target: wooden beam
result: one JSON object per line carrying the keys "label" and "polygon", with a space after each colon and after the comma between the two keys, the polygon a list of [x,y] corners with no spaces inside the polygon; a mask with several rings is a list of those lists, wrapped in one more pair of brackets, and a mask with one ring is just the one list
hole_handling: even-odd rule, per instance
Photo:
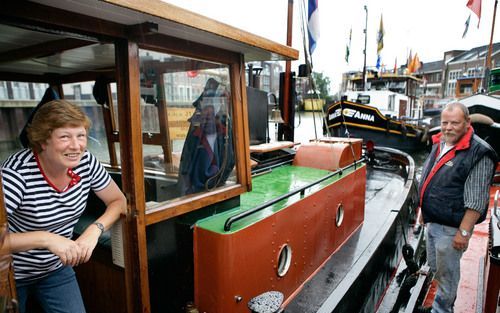
{"label": "wooden beam", "polygon": [[50,74],[34,75],[36,74],[28,74],[0,71],[0,80],[7,81],[30,82],[53,84],[59,84],[76,83],[84,81],[90,81],[94,80],[99,76],[103,75],[111,81],[115,81],[115,74],[114,69],[103,69],[101,70],[91,71],[87,71],[71,74],[66,75]]}
{"label": "wooden beam", "polygon": [[235,145],[234,150],[237,156],[235,165],[237,170],[238,182],[242,184],[246,189],[246,191],[251,190],[251,166],[249,146],[250,146],[250,137],[249,130],[247,96],[246,92],[245,69],[244,56],[241,54],[239,62],[231,64],[230,69],[230,75],[232,88],[233,92],[231,93],[233,110],[233,119],[234,123],[233,128],[233,135],[235,139],[238,138],[238,140],[233,140]]}
{"label": "wooden beam", "polygon": [[94,42],[85,40],[70,38],[65,38],[46,42],[16,49],[7,51],[0,53],[0,64],[3,63],[18,61],[27,59],[43,57],[49,56],[54,54],[81,47],[90,45],[96,43]]}
{"label": "wooden beam", "polygon": [[238,54],[236,53],[225,50],[215,47],[201,44],[165,35],[161,34],[156,34],[138,39],[138,43],[141,48],[152,49],[162,52],[173,54],[182,55],[182,57],[199,59],[201,55],[204,60],[227,64],[229,62],[238,62]]}
{"label": "wooden beam", "polygon": [[224,187],[200,194],[182,198],[178,201],[172,202],[164,202],[159,207],[149,210],[146,215],[146,223],[148,226],[178,216],[200,209],[215,202],[220,202],[240,195],[246,191],[246,188],[238,184],[235,185]]}
{"label": "wooden beam", "polygon": [[53,30],[60,34],[65,31],[70,33],[75,32],[84,33],[88,35],[94,36],[102,40],[104,36],[110,39],[115,38],[126,38],[126,30],[123,25],[94,17],[72,12],[27,1],[8,1],[2,4],[2,8],[0,11],[0,20],[8,24],[36,30],[40,27],[48,31]]}
{"label": "wooden beam", "polygon": [[131,38],[140,38],[154,34],[158,33],[158,24],[150,22],[146,22],[144,23],[127,26],[126,27],[126,32],[130,39]]}
{"label": "wooden beam", "polygon": [[149,284],[145,216],[144,166],[143,166],[140,100],[140,87],[139,50],[137,44],[124,40],[117,40],[115,47],[117,73],[119,128],[122,176],[122,188],[128,201],[124,233],[125,251],[125,274],[127,298],[127,309],[128,313],[140,312],[145,313],[151,313]]}
{"label": "wooden beam", "polygon": [[4,200],[4,196],[2,186],[2,180],[0,175],[0,281],[2,281],[2,284],[0,284],[0,297],[4,298],[5,304],[7,307],[12,305],[12,300],[16,298],[16,293],[15,282],[13,272],[12,257],[11,257],[8,234],[8,226],[7,217]]}
{"label": "wooden beam", "polygon": [[105,2],[154,16],[171,22],[179,25],[178,28],[182,28],[184,32],[192,32],[196,33],[203,32],[209,36],[214,35],[225,39],[222,39],[227,42],[235,42],[265,51],[268,56],[282,57],[279,59],[298,59],[298,51],[290,47],[278,44],[268,39],[255,35],[243,30],[235,28],[223,23],[165,2],[156,0],[102,0]]}

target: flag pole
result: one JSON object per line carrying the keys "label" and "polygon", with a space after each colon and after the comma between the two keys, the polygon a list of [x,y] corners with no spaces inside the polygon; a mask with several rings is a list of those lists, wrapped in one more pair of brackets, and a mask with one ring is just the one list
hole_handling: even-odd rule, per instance
{"label": "flag pole", "polygon": [[486,57],[485,62],[485,66],[482,85],[484,90],[487,91],[489,82],[488,83],[491,64],[491,59],[493,43],[494,27],[495,27],[496,13],[497,8],[498,0],[495,0],[494,7],[493,15],[491,32],[490,39],[487,56]]}
{"label": "flag pole", "polygon": [[365,27],[364,31],[365,37],[364,48],[363,52],[364,56],[364,61],[362,77],[363,83],[362,82],[363,90],[364,91],[366,91],[367,74],[366,71],[367,71],[366,66],[366,58],[367,38],[367,26],[368,14],[368,10],[366,5],[364,5],[365,15]]}
{"label": "flag pole", "polygon": [[496,12],[497,8],[498,0],[495,0],[493,15],[492,25],[491,32],[490,40],[487,57],[486,62],[486,68],[490,69],[491,65],[491,60],[493,41],[494,29],[496,16]]}
{"label": "flag pole", "polygon": [[[289,124],[289,97],[290,85],[291,65],[291,61],[287,60],[285,63],[284,91],[283,96],[283,114],[284,124],[288,126]],[[287,29],[287,36],[286,45],[290,47],[292,46],[292,35],[293,13],[293,0],[288,0]]]}

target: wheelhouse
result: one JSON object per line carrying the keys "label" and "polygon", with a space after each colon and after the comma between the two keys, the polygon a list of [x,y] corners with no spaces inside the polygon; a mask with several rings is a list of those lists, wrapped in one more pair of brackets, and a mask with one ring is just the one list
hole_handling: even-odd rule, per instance
{"label": "wheelhouse", "polygon": [[[127,213],[109,235],[102,238],[90,262],[76,270],[88,312],[176,312],[193,300],[193,284],[183,285],[178,283],[192,278],[192,252],[192,226],[194,221],[224,210],[239,201],[239,195],[251,189],[249,139],[245,71],[245,62],[265,60],[292,60],[298,57],[298,51],[160,1],[93,0],[61,1],[43,0],[5,3],[0,14],[0,160],[19,148],[18,135],[33,109],[43,96],[67,99],[82,107],[92,120],[88,149],[103,162],[128,199]],[[203,179],[198,172],[205,159],[196,153],[200,139],[189,135],[193,124],[201,124],[213,130],[207,144],[218,147],[217,164],[210,164],[213,173]],[[90,197],[87,211],[75,229],[77,234],[97,215],[102,204],[94,197]],[[1,283],[2,296],[12,296],[14,289],[12,275],[8,284]],[[6,220],[1,202],[0,224],[5,225]]]}

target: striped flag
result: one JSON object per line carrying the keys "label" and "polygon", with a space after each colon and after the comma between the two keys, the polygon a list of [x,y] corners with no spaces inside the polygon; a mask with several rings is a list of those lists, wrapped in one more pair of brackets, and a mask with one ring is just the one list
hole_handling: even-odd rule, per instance
{"label": "striped flag", "polygon": [[317,42],[320,36],[319,21],[318,0],[308,0],[308,30],[309,48],[309,52],[311,56],[316,47]]}

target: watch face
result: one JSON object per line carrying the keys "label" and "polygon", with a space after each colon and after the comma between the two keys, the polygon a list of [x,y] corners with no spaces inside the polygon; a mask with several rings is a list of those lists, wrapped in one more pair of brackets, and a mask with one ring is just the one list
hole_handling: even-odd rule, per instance
{"label": "watch face", "polygon": [[463,236],[465,237],[469,235],[469,233],[465,230],[461,230],[462,237]]}

